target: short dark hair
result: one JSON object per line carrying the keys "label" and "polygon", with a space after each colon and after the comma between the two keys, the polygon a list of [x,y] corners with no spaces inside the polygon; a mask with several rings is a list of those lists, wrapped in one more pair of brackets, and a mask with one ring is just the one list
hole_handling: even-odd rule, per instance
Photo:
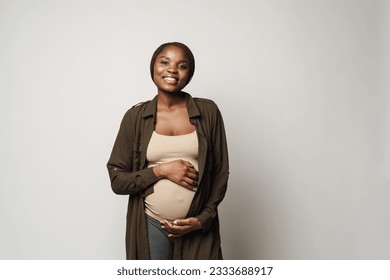
{"label": "short dark hair", "polygon": [[169,46],[175,46],[183,50],[188,60],[188,65],[189,73],[188,78],[185,85],[187,85],[191,80],[193,76],[195,69],[195,60],[193,54],[189,48],[184,44],[179,42],[169,42],[163,44],[157,48],[153,54],[150,64],[150,71],[152,79],[153,80],[154,80],[153,75],[154,77],[154,65],[157,57],[163,50],[165,48]]}

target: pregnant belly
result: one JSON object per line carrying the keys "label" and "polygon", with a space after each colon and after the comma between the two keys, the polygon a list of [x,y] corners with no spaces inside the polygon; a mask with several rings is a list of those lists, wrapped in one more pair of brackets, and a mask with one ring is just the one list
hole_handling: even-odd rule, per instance
{"label": "pregnant belly", "polygon": [[195,192],[189,190],[167,179],[163,179],[154,184],[154,193],[148,195],[145,199],[145,213],[159,220],[163,219],[167,219],[168,221],[172,221],[176,219],[184,218],[188,212],[189,208],[194,196]]}

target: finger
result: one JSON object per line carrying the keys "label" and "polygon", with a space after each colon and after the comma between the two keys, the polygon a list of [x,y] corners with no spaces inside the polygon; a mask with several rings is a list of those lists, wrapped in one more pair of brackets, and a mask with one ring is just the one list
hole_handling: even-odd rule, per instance
{"label": "finger", "polygon": [[186,226],[191,225],[191,223],[189,219],[176,219],[178,220],[174,220],[173,223],[174,225],[179,226]]}
{"label": "finger", "polygon": [[183,234],[191,230],[191,226],[189,225],[176,225],[172,224],[169,226],[162,226],[169,232],[173,234]]}
{"label": "finger", "polygon": [[160,227],[162,228],[168,231],[168,232],[172,232],[173,228],[171,223],[166,220],[162,220],[164,221],[161,221],[162,226]]}
{"label": "finger", "polygon": [[196,230],[202,228],[202,226],[198,219],[193,217],[188,217],[190,218],[182,219],[178,219],[173,222],[175,224],[182,227],[184,229],[189,232],[190,231]]}
{"label": "finger", "polygon": [[194,188],[197,188],[198,184],[197,181],[191,179],[191,178],[186,177],[182,179],[184,180],[182,181],[184,181],[190,186]]}
{"label": "finger", "polygon": [[188,167],[193,167],[193,165],[188,161],[181,160],[183,161],[181,161],[182,163],[183,164]]}
{"label": "finger", "polygon": [[164,230],[169,234],[173,234],[174,232],[173,231],[166,228],[167,227],[162,226],[163,231]]}
{"label": "finger", "polygon": [[[196,188],[190,184],[185,180],[185,178],[178,182],[179,185],[187,189],[192,191],[196,191]],[[190,180],[189,178],[188,180]]]}
{"label": "finger", "polygon": [[192,191],[196,191],[197,189],[197,187],[195,187],[190,184],[184,180],[183,180],[179,182],[179,185],[187,189]]}
{"label": "finger", "polygon": [[197,181],[199,176],[198,177],[198,173],[193,172],[189,170],[185,173],[186,176],[196,181]]}
{"label": "finger", "polygon": [[191,226],[187,223],[182,223],[182,225],[180,225],[168,222],[169,223],[165,223],[163,226],[165,229],[171,232],[182,232],[188,230],[190,227]]}
{"label": "finger", "polygon": [[190,171],[194,173],[198,173],[198,171],[197,171],[192,163],[187,161],[184,161],[183,163],[188,171]]}
{"label": "finger", "polygon": [[168,234],[169,239],[170,238],[174,238],[179,237],[182,235],[176,234]]}
{"label": "finger", "polygon": [[[179,224],[175,223],[176,220],[172,222],[170,222],[166,220],[163,220],[159,222],[162,224],[162,228],[170,232],[181,232],[188,229],[188,222],[179,222]],[[183,220],[184,221],[188,219],[177,219],[179,220]]]}
{"label": "finger", "polygon": [[187,172],[190,172],[194,174],[199,174],[199,173],[192,165],[191,167],[187,167]]}

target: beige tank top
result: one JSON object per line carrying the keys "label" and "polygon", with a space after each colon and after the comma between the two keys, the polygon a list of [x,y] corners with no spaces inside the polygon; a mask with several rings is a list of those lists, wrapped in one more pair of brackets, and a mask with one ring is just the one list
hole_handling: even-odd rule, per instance
{"label": "beige tank top", "polygon": [[[150,216],[158,220],[165,219],[172,221],[176,219],[185,218],[195,193],[195,192],[187,189],[167,179],[161,179],[154,184],[154,192],[145,198],[145,213]],[[148,163],[148,167],[153,167],[159,164],[179,159],[191,162],[197,171],[198,169],[198,141],[196,131],[188,134],[173,136],[169,136],[163,135],[153,132],[151,139],[148,146],[146,155]]]}

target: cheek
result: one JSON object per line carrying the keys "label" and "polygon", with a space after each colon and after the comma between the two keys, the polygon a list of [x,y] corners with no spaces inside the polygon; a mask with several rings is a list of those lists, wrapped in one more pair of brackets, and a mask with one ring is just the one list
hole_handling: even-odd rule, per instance
{"label": "cheek", "polygon": [[184,75],[182,76],[183,78],[181,79],[185,82],[188,80],[189,76],[189,72],[187,70],[187,72],[182,74]]}
{"label": "cheek", "polygon": [[154,68],[154,76],[157,74],[159,74],[163,72],[164,68],[163,66],[159,65],[155,65]]}

